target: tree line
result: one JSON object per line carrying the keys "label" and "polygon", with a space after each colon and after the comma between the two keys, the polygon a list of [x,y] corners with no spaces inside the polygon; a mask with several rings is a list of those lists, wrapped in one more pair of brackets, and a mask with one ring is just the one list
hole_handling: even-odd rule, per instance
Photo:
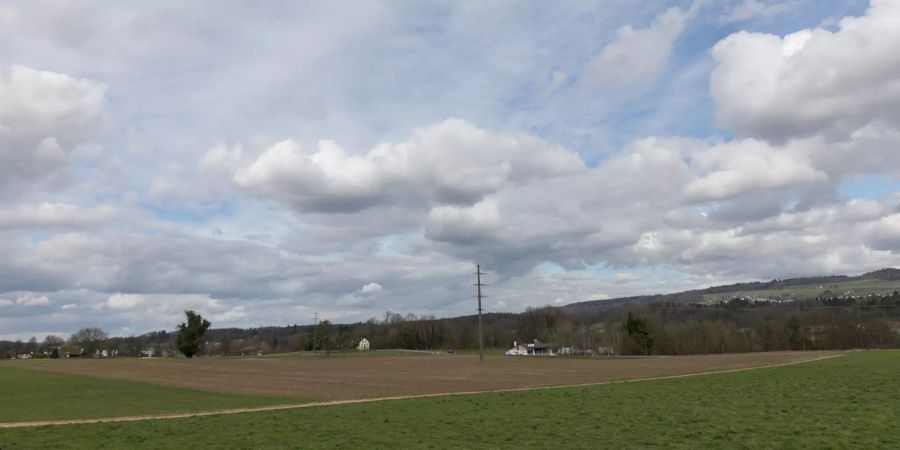
{"label": "tree line", "polygon": [[50,334],[40,343],[35,336],[26,342],[18,341],[0,341],[0,355],[4,355],[8,358],[26,357],[33,358],[88,357],[131,356],[162,356],[165,352],[159,344],[162,337],[169,348],[168,354],[174,356],[176,351],[189,358],[201,351],[205,345],[204,335],[212,324],[194,311],[185,311],[186,320],[177,327],[177,333],[173,333],[170,340],[166,332],[152,333],[139,337],[111,338],[106,331],[98,327],[83,328],[73,334],[67,339]]}
{"label": "tree line", "polygon": [[[634,305],[623,304],[590,313],[573,313],[564,308],[550,307],[530,308],[522,313],[491,313],[483,315],[485,346],[508,349],[513,343],[538,341],[603,354],[643,355],[674,355],[788,350],[811,350],[900,347],[900,293],[855,298],[824,296],[816,299],[786,303],[748,300],[737,298],[711,306],[668,301]],[[334,324],[326,320],[316,325],[296,325],[277,327],[208,329],[185,340],[195,346],[195,354],[230,356],[306,351],[328,352],[355,348],[361,338],[368,339],[372,349],[402,349],[423,350],[474,349],[478,347],[475,316],[439,318],[429,315],[402,314],[388,311],[380,317],[353,324]],[[52,347],[68,352],[78,349],[86,356],[104,351],[121,356],[137,356],[148,352],[156,356],[184,353],[178,332],[158,331],[139,336],[111,337],[98,328],[86,328],[65,339],[53,335],[40,342],[33,338],[26,342],[0,342],[0,353],[45,352]]]}

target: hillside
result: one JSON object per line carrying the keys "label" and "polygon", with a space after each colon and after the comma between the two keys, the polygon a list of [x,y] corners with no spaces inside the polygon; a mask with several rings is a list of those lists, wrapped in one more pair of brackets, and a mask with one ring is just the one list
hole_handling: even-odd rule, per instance
{"label": "hillside", "polygon": [[675,293],[628,297],[605,300],[595,300],[575,303],[563,306],[562,310],[574,315],[582,315],[595,313],[626,305],[637,305],[662,302],[668,303],[716,302],[737,297],[787,297],[797,300],[828,296],[844,297],[891,293],[895,290],[900,290],[900,269],[886,268],[855,276],[837,275],[813,277],[807,277],[729,284]]}

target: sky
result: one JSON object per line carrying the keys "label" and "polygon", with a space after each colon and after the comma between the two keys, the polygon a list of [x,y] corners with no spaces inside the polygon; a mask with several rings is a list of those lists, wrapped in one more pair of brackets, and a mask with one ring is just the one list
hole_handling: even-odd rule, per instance
{"label": "sky", "polygon": [[474,264],[486,271],[486,311],[520,312],[526,307],[683,290],[738,281],[827,274],[853,274],[900,263],[900,0],[562,1],[549,2],[493,1],[116,2],[0,0],[0,340],[69,333],[93,325],[122,336],[175,327],[187,308],[201,312],[215,327],[308,324],[315,315],[338,323],[365,320],[388,311],[445,317],[474,313]]}

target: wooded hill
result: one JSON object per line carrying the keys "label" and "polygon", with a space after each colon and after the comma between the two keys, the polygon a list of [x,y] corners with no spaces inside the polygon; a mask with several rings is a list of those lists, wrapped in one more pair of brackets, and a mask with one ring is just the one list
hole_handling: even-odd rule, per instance
{"label": "wooded hill", "polygon": [[[891,293],[895,290],[900,288],[900,269],[892,268],[886,268],[855,276],[837,275],[813,277],[807,277],[729,284],[675,293],[627,297],[605,300],[594,300],[575,303],[560,307],[568,313],[576,316],[591,315],[618,307],[644,305],[655,303],[703,303],[707,297],[713,294],[738,294],[747,292],[768,291],[782,291],[786,288],[830,286],[862,281],[878,281],[881,286],[880,293]],[[815,298],[819,295],[799,295],[796,300],[807,300]]]}

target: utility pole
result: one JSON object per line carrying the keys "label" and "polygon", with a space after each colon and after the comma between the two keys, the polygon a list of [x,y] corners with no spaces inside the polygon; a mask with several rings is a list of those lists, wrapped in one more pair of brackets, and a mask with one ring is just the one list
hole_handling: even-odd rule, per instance
{"label": "utility pole", "polygon": [[482,273],[480,270],[480,265],[476,265],[476,280],[478,307],[477,305],[478,319],[478,328],[479,350],[480,361],[483,363],[484,359],[484,345],[482,327],[482,300],[485,296],[482,295],[482,287],[487,285],[481,283],[481,277]]}
{"label": "utility pole", "polygon": [[619,331],[616,331],[615,336],[616,355],[617,357],[621,355],[621,347],[619,335]]}
{"label": "utility pole", "polygon": [[312,349],[314,355],[316,351],[317,341],[317,334],[318,316],[318,312],[315,313],[314,326],[314,343]]}

